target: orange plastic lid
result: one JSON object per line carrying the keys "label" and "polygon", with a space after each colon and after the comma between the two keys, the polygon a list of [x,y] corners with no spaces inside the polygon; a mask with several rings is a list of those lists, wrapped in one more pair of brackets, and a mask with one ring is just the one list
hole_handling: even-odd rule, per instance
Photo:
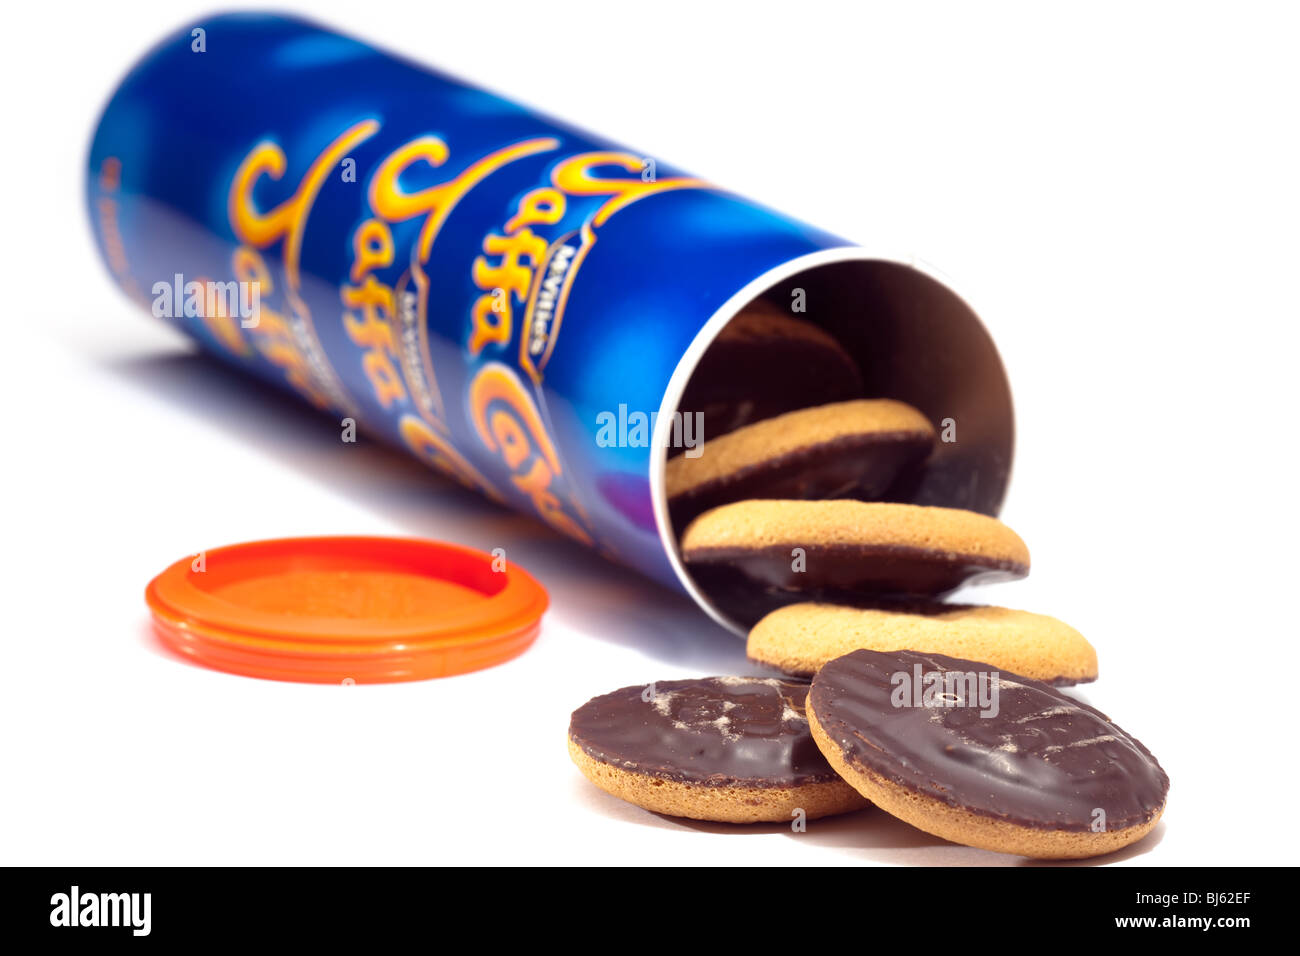
{"label": "orange plastic lid", "polygon": [[366,683],[414,680],[453,675],[490,667],[519,655],[535,640],[548,599],[544,588],[528,573],[499,556],[437,541],[382,537],[312,537],[251,542],[214,549],[179,560],[151,581],[145,592],[158,634],[167,646],[197,662],[224,671],[268,679],[329,683]]}

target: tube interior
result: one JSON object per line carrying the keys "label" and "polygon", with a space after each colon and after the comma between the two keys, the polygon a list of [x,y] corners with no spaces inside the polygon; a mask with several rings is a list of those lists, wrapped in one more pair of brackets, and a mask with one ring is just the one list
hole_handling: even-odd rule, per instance
{"label": "tube interior", "polygon": [[[866,398],[894,398],[915,406],[929,418],[940,437],[929,460],[903,500],[916,504],[961,508],[997,516],[1009,484],[1014,440],[1014,420],[1009,382],[993,341],[972,308],[950,288],[917,267],[883,259],[849,258],[801,268],[773,281],[757,283],[733,300],[728,314],[720,313],[707,325],[673,381],[679,388],[664,407],[671,411],[708,345],[746,304],[759,297],[788,312],[799,289],[806,309],[791,315],[824,328],[856,360],[863,377]],[[715,619],[737,632],[751,622],[738,620],[734,607],[723,609],[702,592],[676,554],[675,540],[671,542],[674,566],[687,589]]]}

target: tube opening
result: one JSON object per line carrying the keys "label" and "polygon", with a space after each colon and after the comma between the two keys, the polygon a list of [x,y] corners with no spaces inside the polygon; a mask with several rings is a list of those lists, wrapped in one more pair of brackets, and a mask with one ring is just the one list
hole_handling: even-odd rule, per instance
{"label": "tube opening", "polygon": [[[891,398],[915,407],[930,421],[938,437],[929,458],[903,482],[890,488],[888,500],[964,509],[997,515],[1009,484],[1014,440],[1014,420],[1009,382],[993,341],[972,307],[945,283],[923,267],[872,254],[856,247],[811,254],[764,275],[736,293],[702,328],[673,375],[661,406],[659,429],[671,429],[675,412],[703,414],[703,444],[696,453],[705,455],[710,438],[788,411],[851,398]],[[719,623],[741,634],[773,604],[756,598],[752,612],[732,597],[707,594],[681,560],[678,545],[665,482],[666,460],[685,451],[673,446],[667,431],[655,437],[659,451],[652,465],[651,484],[657,527],[675,572],[687,592]],[[860,394],[844,394],[854,386],[846,380],[848,361],[860,375]]]}

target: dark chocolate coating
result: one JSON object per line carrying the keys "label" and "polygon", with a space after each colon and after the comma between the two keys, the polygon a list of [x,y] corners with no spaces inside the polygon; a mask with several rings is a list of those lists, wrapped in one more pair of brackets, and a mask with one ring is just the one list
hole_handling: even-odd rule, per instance
{"label": "dark chocolate coating", "polygon": [[1037,829],[1086,831],[1092,828],[1096,808],[1104,811],[1107,831],[1148,823],[1164,804],[1170,782],[1148,749],[1096,710],[1041,682],[1003,671],[999,674],[997,716],[983,716],[977,703],[954,707],[895,706],[895,674],[910,674],[915,685],[915,665],[928,672],[996,673],[989,665],[935,654],[859,650],[827,663],[814,678],[808,701],[821,727],[851,767],[863,768],[896,785],[971,813]]}
{"label": "dark chocolate coating", "polygon": [[729,338],[721,335],[703,355],[683,393],[678,409],[684,413],[702,412],[704,441],[718,437],[749,424],[802,408],[817,406],[863,397],[863,381],[856,364],[843,349],[829,341],[791,337]]}
{"label": "dark chocolate coating", "polygon": [[880,432],[845,436],[760,462],[696,487],[669,500],[670,516],[679,532],[695,517],[711,508],[736,501],[756,498],[809,500],[839,498],[882,500],[890,488],[896,485],[904,472],[917,468],[930,452],[933,442],[932,436],[910,432]]}
{"label": "dark chocolate coating", "polygon": [[[934,597],[951,591],[964,584],[983,583],[1019,578],[1028,574],[1028,566],[1012,561],[986,556],[890,545],[807,544],[754,547],[696,548],[682,554],[694,577],[705,593],[739,589],[748,582],[751,588],[810,593],[858,595],[895,595],[903,597]],[[792,551],[796,546],[804,550],[803,570],[795,571]]]}
{"label": "dark chocolate coating", "polygon": [[573,713],[568,735],[588,756],[618,768],[678,782],[707,786],[793,787],[839,779],[812,740],[805,714],[808,683],[770,678],[716,677],[655,683],[652,701],[643,700],[645,685],[632,686],[592,699]]}

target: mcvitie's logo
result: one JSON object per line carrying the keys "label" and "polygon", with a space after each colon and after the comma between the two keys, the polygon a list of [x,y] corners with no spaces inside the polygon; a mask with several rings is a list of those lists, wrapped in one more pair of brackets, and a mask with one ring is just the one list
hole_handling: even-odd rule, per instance
{"label": "mcvitie's logo", "polygon": [[130,927],[134,936],[149,936],[151,929],[151,893],[82,893],[77,885],[73,885],[68,893],[57,893],[51,896],[50,924],[55,927]]}

